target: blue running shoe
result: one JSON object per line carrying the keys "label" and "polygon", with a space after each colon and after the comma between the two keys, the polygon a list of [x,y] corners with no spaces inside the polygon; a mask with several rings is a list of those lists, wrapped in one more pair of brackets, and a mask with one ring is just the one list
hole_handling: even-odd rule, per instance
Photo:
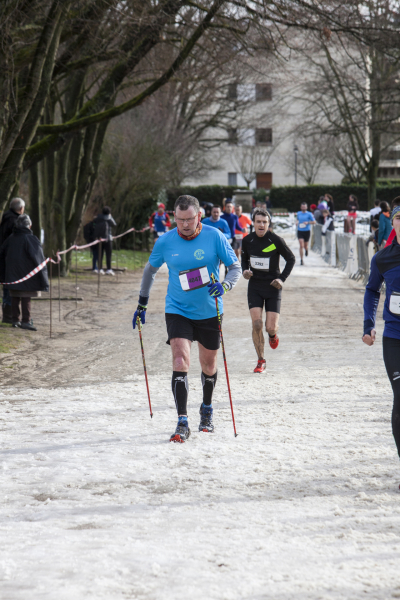
{"label": "blue running shoe", "polygon": [[200,417],[199,432],[214,432],[214,426],[212,421],[213,417],[213,407],[202,404],[200,407]]}
{"label": "blue running shoe", "polygon": [[189,438],[191,432],[190,431],[187,418],[179,417],[177,426],[174,434],[172,434],[170,438],[170,442],[174,442],[183,443]]}

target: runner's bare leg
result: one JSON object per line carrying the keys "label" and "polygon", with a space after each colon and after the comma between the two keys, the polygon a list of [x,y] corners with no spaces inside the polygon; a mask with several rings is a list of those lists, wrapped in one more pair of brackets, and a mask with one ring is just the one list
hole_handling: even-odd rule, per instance
{"label": "runner's bare leg", "polygon": [[262,312],[262,308],[258,307],[250,308],[250,314],[252,321],[252,337],[255,348],[259,359],[264,359],[264,351],[265,343],[263,331]]}
{"label": "runner's bare leg", "polygon": [[266,320],[265,325],[266,331],[270,336],[274,336],[277,332],[279,328],[279,313],[269,311],[269,312],[266,313]]}
{"label": "runner's bare leg", "polygon": [[303,259],[304,243],[304,239],[300,238],[299,240],[300,250],[300,256],[301,260]]}

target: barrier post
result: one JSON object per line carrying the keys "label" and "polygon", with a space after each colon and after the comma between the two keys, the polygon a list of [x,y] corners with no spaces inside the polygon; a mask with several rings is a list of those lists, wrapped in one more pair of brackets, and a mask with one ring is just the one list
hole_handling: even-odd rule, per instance
{"label": "barrier post", "polygon": [[101,262],[102,244],[101,240],[98,245],[98,287],[97,294],[98,298],[100,294],[100,278]]}
{"label": "barrier post", "polygon": [[77,294],[78,288],[78,278],[77,280],[78,274],[78,269],[77,254],[77,250],[75,247],[75,266],[76,274],[75,278],[76,298],[76,310],[78,306]]}
{"label": "barrier post", "polygon": [[116,279],[117,284],[118,282],[119,265],[118,262],[118,241],[117,239],[116,248],[116,262],[117,268]]}
{"label": "barrier post", "polygon": [[60,266],[61,260],[59,260],[58,265],[58,296],[59,314],[59,322],[61,322],[61,298],[60,279]]}
{"label": "barrier post", "polygon": [[50,339],[52,336],[52,262],[50,259],[50,279],[49,283],[50,299]]}
{"label": "barrier post", "polygon": [[135,271],[135,257],[136,237],[136,232],[134,229],[133,234],[133,268]]}

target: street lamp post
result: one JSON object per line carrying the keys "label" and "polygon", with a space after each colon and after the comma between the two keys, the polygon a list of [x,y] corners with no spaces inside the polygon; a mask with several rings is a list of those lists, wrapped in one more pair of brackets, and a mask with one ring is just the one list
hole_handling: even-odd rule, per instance
{"label": "street lamp post", "polygon": [[297,186],[297,161],[298,149],[297,145],[294,145],[294,149],[295,167],[295,186]]}

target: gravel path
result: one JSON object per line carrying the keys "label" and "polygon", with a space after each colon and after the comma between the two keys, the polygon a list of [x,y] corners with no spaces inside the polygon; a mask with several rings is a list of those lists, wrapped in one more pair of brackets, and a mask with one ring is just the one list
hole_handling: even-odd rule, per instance
{"label": "gravel path", "polygon": [[252,345],[244,279],[225,300],[224,332],[238,434],[234,439],[221,355],[215,405],[215,435],[196,433],[201,392],[200,372],[193,344],[190,378],[189,417],[193,435],[187,443],[180,445],[167,443],[177,421],[170,388],[171,361],[162,311],[167,279],[165,271],[157,276],[144,335],[154,418],[149,417],[137,334],[132,332],[130,321],[135,304],[141,275],[127,275],[120,284],[106,280],[100,299],[88,293],[95,283],[81,283],[81,292],[87,299],[76,312],[73,306],[63,307],[63,321],[55,323],[55,339],[47,340],[43,314],[38,321],[42,327],[36,338],[31,335],[14,355],[2,358],[1,417],[0,597],[4,600],[47,599],[61,600],[106,599],[275,600],[400,598],[400,515],[399,494],[400,470],[390,427],[391,393],[382,362],[380,341],[371,349],[361,344],[363,291],[340,272],[325,265],[320,257],[311,254],[304,267],[296,266],[284,289],[279,350],[267,352],[267,373],[252,374],[257,359]]}

